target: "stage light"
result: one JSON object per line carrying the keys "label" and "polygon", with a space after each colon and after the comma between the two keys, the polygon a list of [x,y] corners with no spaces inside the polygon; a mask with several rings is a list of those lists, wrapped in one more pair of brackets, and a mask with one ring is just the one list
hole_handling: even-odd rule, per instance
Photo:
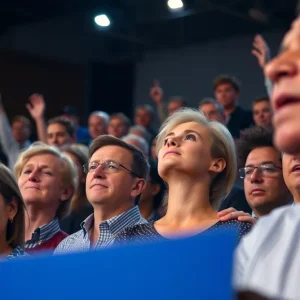
{"label": "stage light", "polygon": [[183,8],[183,4],[182,0],[168,0],[168,4],[169,8],[173,10],[177,10]]}
{"label": "stage light", "polygon": [[110,25],[110,21],[108,17],[106,16],[108,15],[102,14],[101,15],[97,15],[94,19],[95,23],[99,26],[104,27],[108,27]]}

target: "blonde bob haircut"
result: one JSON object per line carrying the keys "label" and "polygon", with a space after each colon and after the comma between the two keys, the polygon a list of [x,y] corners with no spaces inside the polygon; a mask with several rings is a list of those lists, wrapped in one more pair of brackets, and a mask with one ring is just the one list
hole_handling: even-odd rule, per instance
{"label": "blonde bob haircut", "polygon": [[40,142],[37,142],[32,144],[29,148],[20,154],[14,168],[14,172],[18,181],[24,167],[30,158],[39,155],[48,154],[58,158],[61,164],[61,171],[60,169],[62,187],[64,188],[73,187],[73,192],[67,200],[62,201],[56,212],[56,217],[60,219],[66,215],[70,204],[70,200],[75,192],[78,182],[78,173],[75,165],[73,161],[66,155],[62,153],[59,149],[54,146],[50,146]]}
{"label": "blonde bob haircut", "polygon": [[[163,145],[164,140],[167,134],[177,126],[184,123],[191,122],[195,122],[207,128],[210,132],[211,148],[211,154],[213,158],[223,158],[226,162],[226,166],[222,172],[220,173],[212,180],[210,188],[210,203],[214,209],[218,209],[221,201],[223,199],[228,195],[235,181],[236,177],[237,167],[235,145],[234,141],[230,133],[226,127],[220,123],[215,121],[208,121],[204,115],[197,110],[189,108],[184,108],[179,110],[169,117],[163,124],[157,137],[156,153],[158,154],[159,151]],[[198,160],[202,160],[200,156]]]}

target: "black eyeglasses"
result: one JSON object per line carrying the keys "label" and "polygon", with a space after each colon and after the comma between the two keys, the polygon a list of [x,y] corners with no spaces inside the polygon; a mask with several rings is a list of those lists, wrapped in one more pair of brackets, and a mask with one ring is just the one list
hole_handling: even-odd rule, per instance
{"label": "black eyeglasses", "polygon": [[123,165],[112,160],[108,160],[101,163],[97,162],[93,162],[83,165],[84,171],[86,174],[89,173],[94,173],[99,166],[101,166],[103,172],[106,173],[115,173],[117,172],[122,168],[126,170],[136,177],[140,178],[141,176],[138,175],[134,172],[124,166]]}
{"label": "black eyeglasses", "polygon": [[240,178],[245,179],[243,178],[248,178],[253,174],[255,169],[257,169],[260,175],[266,177],[271,177],[278,173],[278,170],[282,170],[282,167],[277,166],[273,164],[262,164],[264,165],[256,166],[252,166],[241,168],[239,170]]}

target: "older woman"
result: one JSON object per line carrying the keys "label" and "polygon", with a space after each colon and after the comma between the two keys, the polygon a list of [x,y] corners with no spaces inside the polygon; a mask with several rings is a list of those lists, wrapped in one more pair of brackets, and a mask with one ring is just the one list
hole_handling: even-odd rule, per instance
{"label": "older woman", "polygon": [[10,259],[20,256],[24,256],[25,254],[23,249],[24,239],[24,203],[19,189],[15,179],[11,171],[2,164],[0,164],[0,255],[5,258]]}
{"label": "older woman", "polygon": [[93,208],[87,199],[85,190],[86,182],[86,174],[84,173],[83,166],[88,163],[88,147],[78,144],[73,144],[71,145],[67,145],[61,148],[61,151],[66,155],[70,157],[75,164],[77,168],[78,174],[78,185],[76,191],[73,196],[71,200],[68,215],[60,221],[60,225],[63,230],[69,234],[75,233],[81,229],[80,225],[89,215],[93,213]]}
{"label": "older woman", "polygon": [[200,112],[190,109],[184,109],[171,115],[162,126],[157,140],[158,168],[159,174],[166,182],[168,189],[168,205],[166,215],[158,221],[146,224],[138,225],[127,229],[117,237],[116,241],[124,241],[130,239],[139,239],[144,241],[194,235],[204,232],[214,231],[225,227],[238,226],[241,235],[248,232],[251,227],[250,223],[233,220],[220,222],[217,211],[221,200],[228,194],[236,178],[236,159],[234,142],[228,130],[221,124],[217,122],[209,122]]}
{"label": "older woman", "polygon": [[46,250],[50,251],[55,249],[58,244],[68,235],[62,231],[61,232],[58,221],[68,211],[69,202],[75,190],[77,182],[77,170],[70,158],[63,154],[55,147],[46,145],[41,143],[38,143],[33,145],[20,155],[15,167],[15,173],[22,196],[28,213],[25,218],[25,248],[27,252]]}

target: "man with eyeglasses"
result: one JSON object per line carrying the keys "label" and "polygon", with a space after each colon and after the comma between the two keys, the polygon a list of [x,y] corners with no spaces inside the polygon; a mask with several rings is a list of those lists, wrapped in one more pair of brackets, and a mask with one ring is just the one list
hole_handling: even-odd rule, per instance
{"label": "man with eyeglasses", "polygon": [[286,205],[291,203],[292,197],[284,181],[282,169],[282,162],[281,153],[277,150],[273,144],[273,132],[272,128],[255,127],[244,130],[241,134],[241,136],[237,143],[237,147],[239,170],[240,177],[244,180],[244,189],[246,198],[249,205],[252,209],[252,217],[258,218],[267,215],[274,209],[281,206]]}
{"label": "man with eyeglasses", "polygon": [[146,223],[147,221],[141,217],[138,206],[135,206],[135,199],[143,192],[149,171],[149,164],[141,151],[119,139],[112,136],[104,135],[95,139],[90,148],[89,155],[90,159],[88,164],[83,167],[87,174],[86,181],[86,194],[88,200],[94,208],[94,213],[87,218],[81,225],[82,229],[63,240],[56,249],[55,254],[79,251],[86,251],[97,248],[106,247],[112,244],[116,235],[128,227],[138,224]]}

